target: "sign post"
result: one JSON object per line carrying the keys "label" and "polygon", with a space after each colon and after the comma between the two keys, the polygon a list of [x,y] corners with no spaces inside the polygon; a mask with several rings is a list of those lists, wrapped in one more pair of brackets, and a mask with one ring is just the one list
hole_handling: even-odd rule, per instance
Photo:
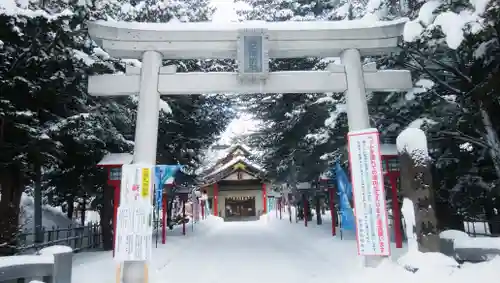
{"label": "sign post", "polygon": [[365,256],[365,266],[371,266],[380,262],[372,259],[390,256],[390,246],[386,205],[383,177],[380,153],[379,134],[376,129],[368,129],[354,132],[349,132],[348,136],[349,156],[354,201],[358,250],[359,255]]}
{"label": "sign post", "polygon": [[[121,265],[125,266],[135,262],[144,262],[144,272],[147,272],[147,267],[148,263],[151,258],[152,249],[153,219],[153,200],[154,166],[130,165],[123,165],[122,170],[122,175],[120,205],[118,208],[114,259],[119,263],[119,268],[116,275],[120,275],[120,270],[126,271]],[[134,275],[127,275],[134,277]]]}

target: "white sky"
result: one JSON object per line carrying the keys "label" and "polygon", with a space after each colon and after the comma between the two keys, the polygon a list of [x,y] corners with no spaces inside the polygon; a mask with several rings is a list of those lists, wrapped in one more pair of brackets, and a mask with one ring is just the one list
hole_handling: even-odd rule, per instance
{"label": "white sky", "polygon": [[[219,143],[224,144],[229,144],[233,137],[245,134],[256,129],[257,123],[250,115],[246,114],[241,114],[240,117],[232,121],[221,135]],[[225,23],[237,21],[238,19],[236,12],[236,9],[243,9],[249,6],[244,3],[234,3],[234,0],[211,0],[213,6],[217,9],[213,17],[213,22]]]}
{"label": "white sky", "polygon": [[229,144],[232,138],[257,130],[257,121],[247,114],[240,114],[239,118],[235,119],[231,122],[223,133],[222,133],[218,143],[221,144]]}

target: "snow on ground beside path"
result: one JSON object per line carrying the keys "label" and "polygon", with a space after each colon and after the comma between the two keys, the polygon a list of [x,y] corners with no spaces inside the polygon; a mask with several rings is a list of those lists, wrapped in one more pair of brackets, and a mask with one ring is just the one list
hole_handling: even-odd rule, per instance
{"label": "snow on ground beside path", "polygon": [[[341,254],[342,266],[346,270],[340,274],[346,277],[334,277],[345,283],[369,282],[374,283],[398,283],[402,282],[409,283],[417,282],[436,283],[448,282],[461,283],[469,283],[473,281],[488,281],[492,278],[497,278],[500,267],[500,256],[488,262],[473,264],[464,264],[458,268],[458,264],[455,260],[440,253],[407,252],[406,245],[401,249],[396,249],[393,242],[391,245],[392,258],[384,261],[376,268],[361,268],[361,259],[357,254],[356,244],[354,235],[344,236],[344,240],[340,240],[338,229],[336,237],[331,236],[331,222],[328,211],[323,218],[323,225],[316,225],[315,216],[306,228],[302,220],[295,224],[295,217],[292,223],[289,222],[288,214],[284,213],[281,220],[276,218],[274,212],[270,212],[267,223],[275,226],[279,229],[283,229],[285,234],[291,234],[292,230],[297,230],[292,234],[299,234],[304,241],[313,242],[315,250],[319,253],[327,254],[331,257],[330,262],[337,262],[334,258]],[[460,240],[460,245],[471,246],[483,244],[493,245],[492,241],[500,241],[500,239],[492,238],[472,238],[460,231],[446,231],[441,234]],[[404,268],[406,266],[419,269],[415,274]],[[337,269],[336,265],[331,267]]]}

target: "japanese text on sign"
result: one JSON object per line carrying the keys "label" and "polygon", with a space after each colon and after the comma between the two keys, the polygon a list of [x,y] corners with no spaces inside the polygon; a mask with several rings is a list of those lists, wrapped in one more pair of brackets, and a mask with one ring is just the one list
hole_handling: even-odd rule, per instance
{"label": "japanese text on sign", "polygon": [[151,256],[152,232],[151,220],[152,210],[152,206],[148,207],[144,207],[120,206],[117,216],[118,223],[117,228],[117,235],[115,243],[115,260],[122,261],[145,261],[149,260]]}
{"label": "japanese text on sign", "polygon": [[389,243],[389,237],[387,221],[387,214],[381,162],[380,157],[380,149],[378,133],[376,129],[369,129],[364,131],[350,132],[348,136],[349,142],[349,147],[350,165],[356,218],[358,246],[358,251],[360,255],[378,255],[383,256],[390,254]]}
{"label": "japanese text on sign", "polygon": [[148,261],[151,256],[152,232],[152,219],[153,207],[151,195],[152,187],[152,173],[153,171],[151,166],[146,167],[141,165],[133,164],[122,166],[120,201],[120,206],[118,207],[115,244],[115,260],[120,261]]}
{"label": "japanese text on sign", "polygon": [[143,198],[147,198],[149,197],[150,187],[150,180],[151,170],[148,168],[143,168],[142,171],[142,194],[141,194]]}

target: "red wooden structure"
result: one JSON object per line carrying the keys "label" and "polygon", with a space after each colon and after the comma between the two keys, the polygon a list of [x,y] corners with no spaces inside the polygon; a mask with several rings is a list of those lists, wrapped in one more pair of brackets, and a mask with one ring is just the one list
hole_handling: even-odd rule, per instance
{"label": "red wooden structure", "polygon": [[402,241],[401,220],[400,207],[398,197],[398,185],[400,174],[398,159],[398,155],[391,155],[387,154],[381,156],[384,174],[384,178],[387,178],[391,187],[391,193],[392,213],[394,234],[395,236],[396,248],[402,248]]}
{"label": "red wooden structure", "polygon": [[[392,211],[393,225],[396,248],[402,248],[402,242],[403,240],[401,228],[401,218],[400,207],[398,197],[398,184],[400,175],[399,164],[399,158],[397,154],[387,149],[381,149],[382,157],[381,155],[384,177],[388,182],[391,187],[391,195]],[[336,233],[335,228],[334,202],[335,198],[335,185],[329,183],[328,188],[329,194],[330,206],[332,221],[332,234],[334,237]],[[320,179],[321,182],[327,182],[329,179]]]}
{"label": "red wooden structure", "polygon": [[[221,205],[228,199],[228,192],[231,194],[236,191],[243,192],[250,186],[257,187],[259,185],[260,195],[251,195],[252,198],[261,198],[261,203],[254,201],[253,208],[256,217],[267,212],[268,195],[265,178],[263,176],[265,172],[261,167],[251,162],[247,157],[252,155],[250,151],[245,145],[236,144],[226,150],[224,157],[219,159],[214,166],[213,166],[204,173],[203,180],[204,184],[200,186],[202,190],[207,192],[211,200],[205,200],[211,202],[212,215],[224,218],[228,217],[226,207]],[[207,214],[202,205],[202,217]],[[259,207],[256,207],[256,202],[259,203]]]}
{"label": "red wooden structure", "polygon": [[133,155],[129,153],[110,153],[103,157],[103,159],[96,166],[101,167],[108,171],[108,175],[107,184],[114,188],[113,207],[113,255],[114,253],[114,247],[115,245],[116,231],[117,213],[120,201],[121,175],[122,166],[126,164],[131,164],[133,160]]}

